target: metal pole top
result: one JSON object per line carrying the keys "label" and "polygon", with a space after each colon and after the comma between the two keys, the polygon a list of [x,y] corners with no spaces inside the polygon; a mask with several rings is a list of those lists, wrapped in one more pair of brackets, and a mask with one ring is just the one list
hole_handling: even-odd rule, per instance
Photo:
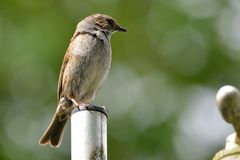
{"label": "metal pole top", "polygon": [[95,111],[103,113],[108,119],[109,112],[108,109],[104,106],[97,106],[90,104],[87,106],[82,106],[73,110],[72,114],[82,111],[87,111],[85,110],[91,111]]}
{"label": "metal pole top", "polygon": [[71,118],[71,159],[74,160],[107,160],[107,125],[108,111],[104,106],[98,107],[100,106],[89,105],[87,106],[82,106],[74,110],[72,115]]}

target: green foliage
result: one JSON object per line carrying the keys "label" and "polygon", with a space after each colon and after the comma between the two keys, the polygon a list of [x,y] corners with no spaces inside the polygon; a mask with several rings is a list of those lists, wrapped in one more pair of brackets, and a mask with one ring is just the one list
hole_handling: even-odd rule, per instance
{"label": "green foliage", "polygon": [[232,84],[239,88],[240,42],[239,22],[240,6],[239,1],[175,0],[171,1],[155,0],[132,1],[122,0],[93,0],[89,1],[79,0],[49,0],[0,0],[0,83],[0,159],[11,160],[40,159],[70,159],[70,131],[67,127],[62,147],[57,149],[38,146],[38,140],[46,127],[56,107],[56,92],[57,80],[62,59],[77,23],[86,16],[97,12],[107,14],[117,19],[122,26],[128,29],[127,33],[114,34],[111,39],[113,51],[113,61],[111,71],[103,88],[96,98],[95,104],[108,106],[110,111],[108,143],[109,159],[116,160],[128,159],[133,160],[176,160],[208,160],[219,150],[224,146],[225,138],[231,131],[221,119],[215,106],[215,95],[218,88],[225,84]]}

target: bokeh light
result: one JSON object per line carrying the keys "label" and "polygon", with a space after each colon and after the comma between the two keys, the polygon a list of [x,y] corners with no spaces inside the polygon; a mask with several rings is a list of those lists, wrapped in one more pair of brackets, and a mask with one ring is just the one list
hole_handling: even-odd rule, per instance
{"label": "bokeh light", "polygon": [[86,16],[95,13],[104,13],[116,18],[121,25],[128,29],[128,33],[115,33],[111,39],[113,54],[112,66],[105,84],[94,100],[94,105],[106,105],[110,112],[108,123],[108,149],[109,159],[120,160],[124,159],[143,160],[164,160],[169,159],[192,160],[194,154],[194,160],[209,160],[216,152],[224,147],[225,139],[233,130],[231,126],[223,121],[216,107],[215,100],[215,94],[222,85],[230,84],[240,88],[239,78],[240,50],[240,33],[239,29],[240,15],[240,2],[236,0],[223,1],[213,0],[175,0],[171,1],[155,0],[147,1],[107,0],[103,1],[97,0],[86,1],[82,0],[49,0],[19,0],[0,0],[0,7],[0,96],[0,159],[11,160],[40,159],[70,159],[70,122],[65,130],[64,139],[61,148],[40,147],[37,142],[47,126],[57,105],[56,95],[58,75],[64,54],[77,23]]}

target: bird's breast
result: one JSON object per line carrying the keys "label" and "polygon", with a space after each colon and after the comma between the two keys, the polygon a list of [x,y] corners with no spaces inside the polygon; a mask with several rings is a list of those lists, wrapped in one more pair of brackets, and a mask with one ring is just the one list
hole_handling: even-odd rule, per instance
{"label": "bird's breast", "polygon": [[[83,99],[91,99],[94,97],[95,93],[102,84],[104,80],[105,80],[109,70],[111,62],[111,48],[110,43],[106,43],[102,40],[92,35],[85,34],[77,36],[72,43],[70,50],[71,50],[71,54],[68,65],[68,70],[71,72],[67,72],[67,77],[69,78],[68,83],[69,88],[73,88],[67,91],[71,92],[71,94],[75,94],[75,98],[80,101]],[[72,92],[73,89],[76,92],[77,89],[77,93]]]}

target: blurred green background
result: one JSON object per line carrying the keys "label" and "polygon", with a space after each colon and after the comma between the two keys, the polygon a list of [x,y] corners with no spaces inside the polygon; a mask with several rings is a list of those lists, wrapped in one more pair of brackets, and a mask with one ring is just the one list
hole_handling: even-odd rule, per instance
{"label": "blurred green background", "polygon": [[236,0],[174,0],[170,1],[160,0],[62,0],[0,0],[0,129],[0,159],[7,160],[45,160],[54,159],[63,160],[70,159],[70,122],[66,129],[62,146],[56,149],[38,146],[38,140],[46,128],[56,107],[56,92],[58,76],[63,57],[75,28],[76,24],[86,16],[95,13],[104,13],[116,18],[121,25],[128,29],[128,33],[117,33],[112,36],[111,40],[113,52],[113,60],[111,70],[104,86],[95,99],[94,104],[109,106],[110,116],[108,123],[108,154],[110,160],[209,160],[216,152],[224,147],[225,139],[233,130],[231,126],[225,123],[220,116],[215,104],[215,94],[222,85],[231,84],[240,88],[240,29],[240,1]]}

